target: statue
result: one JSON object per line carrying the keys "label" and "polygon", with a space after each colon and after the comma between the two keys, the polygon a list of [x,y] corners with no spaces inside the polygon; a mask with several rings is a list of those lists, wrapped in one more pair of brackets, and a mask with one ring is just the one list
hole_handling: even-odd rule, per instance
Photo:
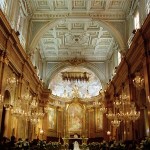
{"label": "statue", "polygon": [[79,90],[77,86],[78,85],[75,85],[72,90],[72,94],[73,98],[79,98],[80,97]]}

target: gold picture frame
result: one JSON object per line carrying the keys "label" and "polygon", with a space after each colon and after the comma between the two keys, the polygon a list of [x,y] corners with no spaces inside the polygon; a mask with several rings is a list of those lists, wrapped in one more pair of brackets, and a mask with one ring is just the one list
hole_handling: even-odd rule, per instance
{"label": "gold picture frame", "polygon": [[103,114],[99,109],[96,109],[96,113],[95,118],[96,122],[95,126],[96,124],[96,131],[98,132],[102,130],[103,130],[103,125],[104,121]]}
{"label": "gold picture frame", "polygon": [[49,122],[48,128],[51,130],[55,130],[56,128],[56,108],[52,107],[50,107],[48,111],[48,124]]}

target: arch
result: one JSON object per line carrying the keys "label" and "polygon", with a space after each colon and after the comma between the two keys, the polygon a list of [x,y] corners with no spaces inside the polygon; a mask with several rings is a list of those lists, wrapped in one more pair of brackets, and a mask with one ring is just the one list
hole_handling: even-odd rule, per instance
{"label": "arch", "polygon": [[123,51],[121,52],[125,51],[125,47],[126,48],[124,40],[120,32],[114,27],[112,27],[114,26],[109,23],[105,21],[100,21],[99,23],[106,29],[108,30],[118,43],[120,48],[120,52]]}
{"label": "arch", "polygon": [[[41,37],[46,33],[48,29],[55,27],[60,21],[64,21],[64,19],[56,19],[54,20],[53,20],[49,22],[40,29],[34,37],[31,42],[29,46],[29,51],[33,50],[36,46]],[[103,25],[101,26],[108,30],[118,43],[120,48],[120,51],[124,51],[125,49],[125,44],[122,36],[118,30],[109,23],[105,21],[99,20],[94,20],[96,21],[100,24]],[[89,19],[91,20],[93,18],[88,17],[90,18],[86,18]]]}
{"label": "arch", "polygon": [[4,95],[4,104],[9,103],[11,99],[11,96],[9,91],[7,90],[5,90]]}
{"label": "arch", "polygon": [[9,108],[8,104],[10,103],[11,97],[10,92],[7,90],[5,90],[4,95],[4,104],[2,112],[1,128],[2,134],[1,132],[1,136],[9,137],[10,135],[11,123],[10,125],[11,118],[9,117],[11,117],[9,112]]}
{"label": "arch", "polygon": [[[103,88],[107,83],[105,83],[106,79],[106,78],[103,72],[96,67],[98,66],[95,66],[95,65],[88,62],[87,63],[83,63],[78,66],[79,67],[83,67],[90,70],[97,76],[100,81],[102,85]],[[55,66],[55,67],[48,71],[50,72],[48,73],[45,82],[46,80],[47,86],[48,88],[49,84],[56,74],[62,70],[72,66],[70,63],[61,63]]]}

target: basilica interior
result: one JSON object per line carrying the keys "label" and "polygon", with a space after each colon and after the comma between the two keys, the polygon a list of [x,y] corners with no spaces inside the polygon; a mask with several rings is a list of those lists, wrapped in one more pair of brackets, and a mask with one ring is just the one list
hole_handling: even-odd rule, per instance
{"label": "basilica interior", "polygon": [[54,142],[59,142],[65,147],[76,140],[80,145],[87,145],[92,142],[98,142],[114,140],[119,141],[126,141],[139,140],[150,136],[150,14],[150,0],[0,0],[0,139],[6,136],[9,140],[13,136],[17,139],[27,139],[30,141],[36,139]]}

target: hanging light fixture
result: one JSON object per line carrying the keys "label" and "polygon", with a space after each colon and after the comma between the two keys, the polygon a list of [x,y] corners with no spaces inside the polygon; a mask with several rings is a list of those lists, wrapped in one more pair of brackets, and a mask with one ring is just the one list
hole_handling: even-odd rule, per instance
{"label": "hanging light fixture", "polygon": [[13,85],[11,84],[17,84],[18,82],[18,81],[14,73],[8,78],[7,79],[7,84]]}
{"label": "hanging light fixture", "polygon": [[134,122],[140,117],[140,112],[138,111],[136,111],[135,103],[132,103],[131,105],[131,109],[129,113],[129,119]]}
{"label": "hanging light fixture", "polygon": [[141,74],[140,72],[136,72],[135,74],[135,78],[133,79],[133,83],[136,88],[138,89],[142,89],[144,86],[144,79]]}
{"label": "hanging light fixture", "polygon": [[13,108],[11,110],[12,115],[17,116],[15,117],[20,117],[20,116],[24,115],[24,111],[21,106],[21,99],[17,98],[19,99],[17,100],[16,101]]}
{"label": "hanging light fixture", "polygon": [[33,97],[33,99],[30,104],[30,107],[33,109],[37,107],[38,106],[37,97]]}
{"label": "hanging light fixture", "polygon": [[116,117],[115,116],[114,120],[111,121],[111,123],[113,127],[118,128],[120,124],[121,121]]}
{"label": "hanging light fixture", "polygon": [[120,97],[116,97],[116,99],[113,103],[115,108],[119,108],[121,105],[122,104],[119,98]]}
{"label": "hanging light fixture", "polygon": [[29,90],[27,94],[26,92],[26,94],[22,96],[22,99],[25,101],[23,102],[29,103],[27,102],[31,101],[32,97],[29,93]]}
{"label": "hanging light fixture", "polygon": [[106,116],[109,120],[113,120],[115,118],[115,114],[111,111],[113,110],[109,110],[107,114],[106,115]]}
{"label": "hanging light fixture", "polygon": [[20,106],[15,106],[11,111],[12,115],[17,116],[15,117],[19,117],[24,114],[24,112]]}
{"label": "hanging light fixture", "polygon": [[106,113],[107,109],[103,103],[102,105],[99,110],[101,111],[99,112]]}

